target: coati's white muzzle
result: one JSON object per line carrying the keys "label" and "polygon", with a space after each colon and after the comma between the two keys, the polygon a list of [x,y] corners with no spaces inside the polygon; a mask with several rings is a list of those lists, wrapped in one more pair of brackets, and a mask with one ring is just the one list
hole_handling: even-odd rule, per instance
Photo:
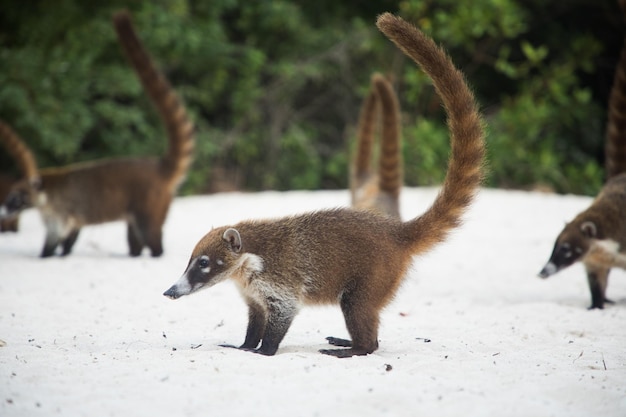
{"label": "coati's white muzzle", "polygon": [[162,294],[171,299],[176,299],[182,296],[187,295],[198,289],[199,288],[193,288],[189,282],[188,278],[187,278],[186,274],[182,274],[184,275],[173,285],[167,290]]}
{"label": "coati's white muzzle", "polygon": [[555,274],[560,269],[552,262],[548,262],[539,273],[538,276],[542,278],[546,278],[550,276]]}

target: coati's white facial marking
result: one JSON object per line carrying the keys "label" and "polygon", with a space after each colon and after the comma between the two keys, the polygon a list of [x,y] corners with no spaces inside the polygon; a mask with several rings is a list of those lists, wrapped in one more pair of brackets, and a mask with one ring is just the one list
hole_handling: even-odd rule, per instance
{"label": "coati's white facial marking", "polygon": [[566,258],[571,258],[573,254],[570,248],[570,244],[568,243],[564,243],[562,246],[563,250],[566,251],[562,255]]}
{"label": "coati's white facial marking", "polygon": [[[205,255],[200,256],[191,260],[187,269],[180,279],[163,294],[172,299],[178,298],[184,295],[190,294],[204,288],[208,288],[227,278],[231,278],[245,286],[251,274],[262,272],[264,268],[263,259],[255,254],[246,253],[239,257],[233,265],[220,272],[215,273],[211,276],[211,265],[209,256]],[[219,259],[214,262],[219,266],[225,265],[225,261]]]}

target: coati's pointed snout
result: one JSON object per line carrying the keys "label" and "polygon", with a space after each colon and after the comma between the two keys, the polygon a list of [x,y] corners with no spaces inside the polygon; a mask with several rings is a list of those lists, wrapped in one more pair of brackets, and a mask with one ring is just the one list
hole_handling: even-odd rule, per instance
{"label": "coati's pointed snout", "polygon": [[164,296],[174,300],[180,297],[182,294],[179,293],[176,285],[173,285],[167,290],[163,293]]}
{"label": "coati's pointed snout", "polygon": [[539,277],[544,279],[549,277],[550,276],[555,274],[558,270],[557,266],[553,263],[552,262],[548,262],[542,269],[539,273],[538,275]]}

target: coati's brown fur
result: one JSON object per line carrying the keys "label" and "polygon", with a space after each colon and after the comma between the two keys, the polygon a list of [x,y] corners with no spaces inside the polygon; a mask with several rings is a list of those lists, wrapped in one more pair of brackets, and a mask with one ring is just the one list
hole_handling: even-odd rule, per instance
{"label": "coati's brown fur", "polygon": [[[29,178],[37,174],[32,168],[35,164],[32,154],[15,133],[8,124],[0,120],[0,139],[3,143],[8,153],[14,160],[20,172],[25,178]],[[0,205],[0,231],[6,231],[17,232],[19,223],[19,212],[11,213],[5,213],[6,209]],[[0,203],[4,201],[9,195],[14,186],[19,182],[19,178],[15,178],[10,175],[2,175],[0,178]]]}
{"label": "coati's brown fur", "polygon": [[[165,77],[156,67],[135,33],[129,14],[125,11],[114,15],[113,21],[121,44],[139,76],[145,90],[155,105],[164,123],[169,140],[169,148],[162,158],[124,158],[103,160],[38,171],[31,154],[30,175],[12,190],[5,202],[6,209],[10,212],[18,212],[27,207],[36,206],[41,212],[47,231],[41,257],[53,256],[58,245],[62,245],[62,256],[70,252],[82,226],[123,219],[128,222],[128,240],[131,256],[138,256],[147,245],[153,256],[160,256],[162,252],[162,228],[171,202],[191,163],[194,144],[194,128],[182,102]],[[2,139],[7,145],[7,135]]]}
{"label": "coati's brown fur", "polygon": [[370,354],[378,348],[379,313],[392,299],[405,275],[414,255],[422,254],[444,240],[450,231],[460,225],[462,215],[470,204],[481,182],[484,148],[482,123],[474,98],[463,77],[448,57],[430,38],[402,19],[387,13],[380,16],[377,22],[379,29],[394,42],[431,77],[449,115],[452,153],[443,187],[432,205],[424,214],[404,223],[398,219],[371,211],[346,208],[327,210],[273,220],[243,221],[236,225],[220,227],[211,231],[200,240],[193,251],[185,273],[164,295],[175,299],[229,278],[235,281],[249,308],[249,322],[245,339],[240,348],[268,355],[274,354],[301,306],[308,304],[340,304],[352,341],[334,338],[328,339],[331,344],[348,348],[325,350],[320,352],[340,357]]}
{"label": "coati's brown fur", "polygon": [[[585,266],[592,301],[590,309],[603,308],[605,302],[611,302],[606,297],[609,271],[615,266],[626,270],[626,35],[617,67],[608,105],[608,116],[606,134],[606,151],[605,166],[608,180],[589,208],[577,215],[574,220],[567,224],[557,238],[550,259],[538,275],[542,278],[546,278],[580,260]],[[626,14],[626,1],[620,0],[622,11]]]}
{"label": "coati's brown fur", "polygon": [[[10,217],[5,218],[0,216],[0,232],[17,232],[19,228],[19,215],[15,215]],[[0,201],[4,201],[4,200],[17,180],[17,179],[9,175],[1,174],[0,177]]]}
{"label": "coati's brown fur", "polygon": [[[402,158],[400,138],[400,116],[399,101],[391,83],[382,74],[376,73],[372,76],[370,92],[364,100],[360,114],[357,137],[357,147],[354,158],[350,181],[352,206],[361,209],[377,210],[382,213],[399,218],[399,197],[402,185]],[[382,114],[382,136],[380,140],[380,152],[377,172],[372,171],[372,151],[379,108]]]}

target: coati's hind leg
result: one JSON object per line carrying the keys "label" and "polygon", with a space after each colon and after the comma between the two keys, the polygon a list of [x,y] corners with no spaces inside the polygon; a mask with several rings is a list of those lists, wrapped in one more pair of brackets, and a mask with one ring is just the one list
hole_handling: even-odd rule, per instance
{"label": "coati's hind leg", "polygon": [[80,230],[80,228],[76,229],[73,229],[66,238],[62,240],[62,251],[61,255],[64,256],[68,255],[71,252],[72,248],[76,241],[78,237]]}
{"label": "coati's hind leg", "polygon": [[162,241],[162,229],[169,206],[169,201],[166,201],[165,204],[155,204],[150,207],[150,209],[143,213],[136,213],[135,216],[136,223],[139,230],[139,234],[142,238],[143,244],[149,248],[151,252],[151,256],[156,257],[161,256],[163,252]]}
{"label": "coati's hind leg", "polygon": [[347,349],[324,349],[320,350],[321,353],[341,358],[351,357],[357,355],[366,355],[375,351],[378,347],[378,335],[379,316],[378,309],[371,305],[371,299],[355,292],[350,293],[344,293],[341,300],[341,306],[348,331],[353,341],[332,337],[326,338],[331,345],[345,347]]}
{"label": "coati's hind leg", "polygon": [[608,280],[608,275],[611,268],[601,267],[597,267],[589,265],[585,265],[587,273],[587,277],[591,295],[592,303],[589,309],[595,309],[593,308],[603,309],[605,302],[611,303],[612,302],[605,297]]}
{"label": "coati's hind leg", "polygon": [[140,255],[144,246],[144,241],[140,231],[134,220],[129,220],[127,227],[127,239],[129,246],[130,257],[131,256],[135,257]]}
{"label": "coati's hind leg", "polygon": [[161,225],[157,226],[153,225],[146,231],[146,239],[147,245],[151,252],[151,257],[158,257],[163,254],[162,239],[162,234]]}
{"label": "coati's hind leg", "polygon": [[131,256],[135,257],[140,255],[144,247],[146,246],[150,249],[152,257],[158,257],[163,253],[162,242],[161,224],[153,221],[148,215],[135,215],[135,219],[128,221],[127,238]]}

